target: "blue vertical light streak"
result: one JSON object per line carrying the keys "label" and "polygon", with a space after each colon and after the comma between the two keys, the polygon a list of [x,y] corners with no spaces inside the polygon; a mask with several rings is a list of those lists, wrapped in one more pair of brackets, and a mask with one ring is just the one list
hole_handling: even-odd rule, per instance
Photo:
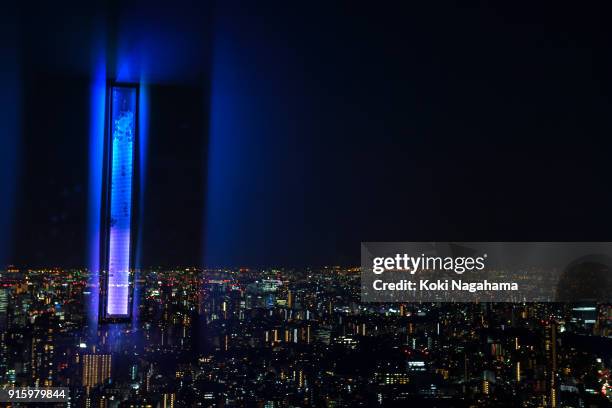
{"label": "blue vertical light streak", "polygon": [[[146,175],[149,120],[148,114],[149,110],[149,94],[148,87],[143,76],[141,78],[138,100],[138,119],[139,173],[138,171],[139,179],[138,220],[144,220],[144,205],[145,201],[144,197],[146,184]],[[142,224],[138,225],[135,269],[134,288],[134,299],[140,299],[140,287],[137,283],[139,274],[142,266],[142,251],[141,247],[143,240],[143,235]],[[137,327],[139,319],[139,307],[135,306],[133,316],[133,323]]]}
{"label": "blue vertical light streak", "polygon": [[[139,149],[140,179],[144,181],[146,178],[146,163],[147,151],[149,118],[148,117],[149,103],[148,86],[141,82],[139,92],[138,122],[139,126],[138,130],[139,136]],[[144,192],[144,188],[141,188],[141,197]]]}
{"label": "blue vertical light streak", "polygon": [[98,320],[99,302],[99,291],[101,212],[103,168],[105,107],[106,99],[106,62],[102,52],[95,63],[93,78],[90,90],[90,119],[89,142],[89,178],[87,243],[89,276],[88,287],[89,296],[87,300],[87,316],[90,327],[94,327]]}

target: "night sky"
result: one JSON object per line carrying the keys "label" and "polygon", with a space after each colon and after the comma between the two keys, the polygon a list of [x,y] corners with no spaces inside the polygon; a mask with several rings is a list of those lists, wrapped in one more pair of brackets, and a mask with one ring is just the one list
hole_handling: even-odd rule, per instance
{"label": "night sky", "polygon": [[495,4],[473,2],[399,5],[356,4],[213,3],[173,1],[164,6],[144,2],[62,6],[44,3],[3,14],[3,57],[0,168],[0,266],[11,262],[21,266],[87,266],[87,247],[91,94],[96,50],[103,50],[108,79],[122,75],[122,61],[129,61],[128,76],[145,75],[149,88],[149,132],[138,257],[138,265],[291,266],[358,263],[360,241],[403,241],[612,240],[612,195],[610,162],[612,126],[612,43],[607,10],[595,3],[566,6],[556,2]]}

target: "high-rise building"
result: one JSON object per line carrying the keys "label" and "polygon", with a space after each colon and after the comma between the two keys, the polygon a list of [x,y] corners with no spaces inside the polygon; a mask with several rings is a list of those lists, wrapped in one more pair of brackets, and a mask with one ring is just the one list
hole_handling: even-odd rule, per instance
{"label": "high-rise building", "polygon": [[545,326],[545,350],[547,362],[546,375],[549,403],[547,404],[551,407],[557,407],[558,400],[557,379],[557,351],[556,344],[557,324],[553,322],[550,323]]}
{"label": "high-rise building", "polygon": [[173,393],[164,393],[162,396],[162,402],[161,407],[164,408],[173,408],[175,407],[175,403],[176,395]]}
{"label": "high-rise building", "polygon": [[104,187],[102,207],[101,266],[101,288],[100,317],[101,321],[130,320],[132,313],[132,278],[134,245],[133,244],[133,219],[134,195],[137,143],[137,117],[138,95],[136,86],[116,85],[111,87],[110,92],[107,139],[105,155]]}
{"label": "high-rise building", "polygon": [[5,332],[8,327],[8,310],[9,290],[5,288],[0,288],[0,332]]}
{"label": "high-rise building", "polygon": [[82,383],[84,387],[92,387],[103,383],[111,377],[111,370],[112,358],[110,354],[85,354],[82,359],[83,368],[82,371]]}
{"label": "high-rise building", "polygon": [[30,345],[30,367],[31,381],[37,386],[53,386],[54,369],[53,365],[54,357],[54,330],[51,328],[43,331],[39,331],[32,337]]}

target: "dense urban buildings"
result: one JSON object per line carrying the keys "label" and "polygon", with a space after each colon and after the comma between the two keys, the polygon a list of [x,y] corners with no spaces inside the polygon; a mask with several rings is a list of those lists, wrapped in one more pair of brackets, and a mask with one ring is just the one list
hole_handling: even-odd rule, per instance
{"label": "dense urban buildings", "polygon": [[[607,302],[577,301],[611,295],[612,250],[557,269],[532,267],[531,258],[517,269],[498,267],[487,257],[493,279],[471,283],[465,274],[457,290],[430,279],[435,298],[397,298],[411,293],[380,270],[379,288],[360,279],[359,254],[361,244],[436,241],[435,250],[469,241],[597,243],[612,249],[610,166],[612,147],[612,35],[609,2],[293,2],[106,0],[71,2],[3,2],[0,29],[2,41],[0,135],[0,408],[5,394],[23,387],[67,389],[69,403],[47,402],[44,407],[126,408],[147,407],[530,407],[579,408],[612,407],[612,307]],[[481,266],[485,254],[468,251],[442,269],[452,275]],[[419,252],[389,270],[418,271],[417,259],[435,264],[439,255]],[[492,296],[507,288],[506,304],[481,302],[479,284]],[[377,292],[385,302],[366,302]],[[381,254],[381,268],[393,254]],[[43,407],[37,402],[10,406]]]}
{"label": "dense urban buildings", "polygon": [[358,268],[331,267],[299,270],[273,269],[204,270],[192,268],[138,270],[136,274],[136,301],[133,322],[87,326],[87,305],[94,293],[85,270],[7,268],[1,272],[0,294],[0,379],[3,386],[69,386],[71,407],[181,407],[234,406],[284,407],[323,406],[396,406],[477,407],[481,406],[568,407],[612,407],[612,307],[600,304],[488,303],[386,304],[360,302]]}

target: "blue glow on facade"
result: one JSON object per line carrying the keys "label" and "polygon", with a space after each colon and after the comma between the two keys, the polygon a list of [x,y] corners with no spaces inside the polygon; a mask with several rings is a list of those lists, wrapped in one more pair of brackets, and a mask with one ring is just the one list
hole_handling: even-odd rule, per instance
{"label": "blue glow on facade", "polygon": [[[144,198],[146,182],[146,174],[149,121],[149,96],[148,87],[141,76],[138,99],[138,154],[139,170],[138,174],[139,178],[138,219],[144,219]],[[142,257],[141,244],[143,241],[142,232],[142,228],[138,228],[137,237],[137,243],[135,265],[135,271],[134,282],[138,281],[138,275],[141,264],[141,255]],[[134,325],[138,326],[139,316],[139,307],[133,308],[133,319]],[[140,299],[140,289],[139,285],[134,285],[134,299]]]}
{"label": "blue glow on facade", "polygon": [[[147,159],[149,120],[148,114],[149,108],[149,96],[148,87],[141,77],[138,99],[138,121],[139,173],[139,178],[140,182],[139,187],[139,219],[142,219],[144,211],[144,201]],[[140,266],[140,248],[137,248],[136,259],[136,267]],[[141,237],[142,229],[138,229],[138,243],[142,242]]]}
{"label": "blue glow on facade", "polygon": [[110,147],[109,203],[108,248],[108,257],[106,301],[106,316],[110,318],[125,318],[130,317],[130,285],[131,255],[132,248],[131,235],[134,164],[134,154],[136,130],[137,88],[116,86],[112,88],[110,127],[111,136]]}
{"label": "blue glow on facade", "polygon": [[88,285],[90,289],[87,301],[87,314],[89,325],[93,328],[98,320],[99,302],[99,290],[101,214],[103,171],[104,149],[104,129],[106,94],[106,63],[102,52],[95,64],[92,83],[90,90],[90,119],[89,142],[88,221],[87,237],[88,267],[90,275]]}

